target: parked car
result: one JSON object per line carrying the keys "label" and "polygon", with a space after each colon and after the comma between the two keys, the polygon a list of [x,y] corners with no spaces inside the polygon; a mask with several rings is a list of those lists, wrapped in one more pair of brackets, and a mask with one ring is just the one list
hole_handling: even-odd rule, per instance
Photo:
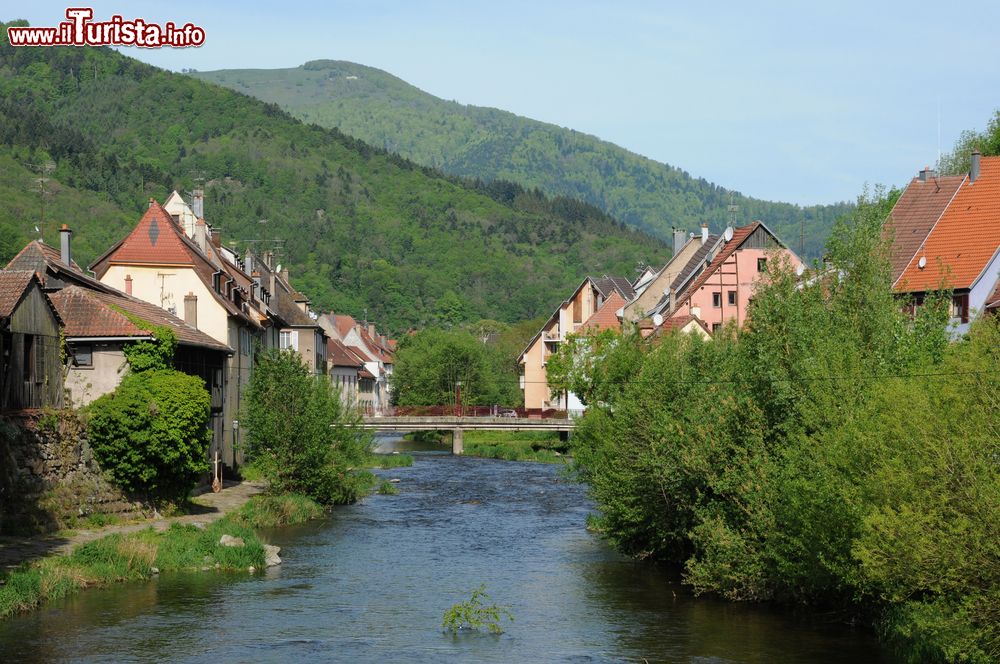
{"label": "parked car", "polygon": [[512,409],[507,409],[500,411],[499,416],[507,418],[514,418],[518,417],[517,412]]}

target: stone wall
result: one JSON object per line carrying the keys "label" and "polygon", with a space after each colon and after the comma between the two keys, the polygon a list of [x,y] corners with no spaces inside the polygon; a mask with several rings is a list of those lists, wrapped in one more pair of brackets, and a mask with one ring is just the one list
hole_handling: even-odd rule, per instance
{"label": "stone wall", "polygon": [[103,517],[112,516],[127,518],[141,515],[143,506],[139,503],[130,501],[106,479],[95,461],[82,424],[75,410],[46,410],[41,412],[0,417],[0,535],[42,532],[100,523]]}

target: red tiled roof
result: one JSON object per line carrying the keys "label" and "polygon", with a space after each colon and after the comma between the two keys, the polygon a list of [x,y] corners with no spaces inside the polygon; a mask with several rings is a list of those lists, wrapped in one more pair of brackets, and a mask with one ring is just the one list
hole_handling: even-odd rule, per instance
{"label": "red tiled roof", "polygon": [[700,325],[706,332],[711,332],[705,322],[699,318],[689,314],[676,316],[666,319],[660,327],[663,331],[681,330],[693,321]]}
{"label": "red tiled roof", "polygon": [[[983,275],[985,269],[1000,248],[1000,157],[982,157],[980,175],[974,183],[965,180],[940,218],[908,263],[894,289],[901,292],[923,292],[935,290],[942,286],[960,289],[971,288]],[[921,269],[918,264],[921,258],[926,258],[925,267]]]}
{"label": "red tiled roof", "polygon": [[134,229],[119,243],[99,258],[95,263],[106,260],[117,263],[179,264],[188,265],[194,262],[190,248],[181,238],[176,225],[163,207],[151,198],[150,205]]}
{"label": "red tiled roof", "polygon": [[362,367],[365,363],[352,352],[341,342],[335,339],[328,339],[327,344],[327,356],[333,366],[352,367]]}
{"label": "red tiled roof", "polygon": [[17,307],[35,276],[35,272],[24,270],[1,270],[0,275],[0,317],[5,318],[10,316]]}
{"label": "red tiled roof", "polygon": [[355,320],[350,315],[338,315],[334,314],[333,317],[336,328],[342,337],[345,337],[356,324]]}
{"label": "red tiled roof", "polygon": [[225,272],[236,284],[249,290],[250,277],[217,254],[214,247],[208,247],[208,254],[203,253],[193,241],[189,239],[160,204],[150,198],[150,207],[135,228],[125,237],[96,260],[91,266],[97,274],[103,275],[111,263],[136,264],[174,264],[191,266],[212,295],[229,313],[257,328],[262,327],[257,317],[242,310],[231,300],[214,288],[212,275],[218,271]]}
{"label": "red tiled roof", "polygon": [[369,379],[375,379],[375,376],[365,368],[359,369],[359,377]]}
{"label": "red tiled roof", "polygon": [[154,326],[167,326],[177,335],[178,344],[231,352],[230,348],[189,325],[160,307],[126,295],[93,291],[76,286],[71,286],[49,295],[64,324],[64,332],[67,337],[150,337]]}
{"label": "red tiled roof", "polygon": [[892,279],[895,284],[918,249],[949,204],[964,180],[965,176],[945,176],[926,179],[914,178],[897,201],[883,227],[884,237],[891,242],[889,259],[892,267]]}
{"label": "red tiled roof", "polygon": [[677,296],[675,309],[686,299],[689,293],[694,293],[702,286],[758,227],[762,226],[761,221],[756,221],[746,226],[735,228],[732,239],[725,243],[709,265],[695,280],[691,285]]}
{"label": "red tiled roof", "polygon": [[617,311],[626,305],[626,300],[621,296],[617,290],[613,290],[610,295],[596,312],[582,325],[580,329],[586,331],[601,331],[609,329],[620,330],[621,324],[617,315]]}

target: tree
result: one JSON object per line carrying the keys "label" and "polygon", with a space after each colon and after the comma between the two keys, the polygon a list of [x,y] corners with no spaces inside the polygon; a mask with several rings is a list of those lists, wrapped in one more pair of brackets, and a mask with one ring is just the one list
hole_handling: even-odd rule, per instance
{"label": "tree", "polygon": [[517,381],[509,365],[509,359],[500,353],[495,346],[481,343],[479,339],[466,331],[429,328],[402,340],[396,352],[393,377],[394,397],[398,406],[430,406],[454,403],[456,382],[462,381],[462,402],[471,405],[516,404],[520,397]]}
{"label": "tree", "polygon": [[355,470],[365,463],[371,452],[372,437],[357,426],[357,415],[344,408],[336,391],[325,376],[312,376],[296,352],[269,349],[258,353],[253,373],[247,389],[241,420],[247,427],[247,456],[268,481],[270,491],[303,493],[324,504],[347,503],[357,500],[372,482],[371,473]]}
{"label": "tree", "polygon": [[998,110],[982,132],[971,130],[963,131],[951,152],[943,155],[938,164],[938,169],[942,174],[951,175],[963,174],[969,171],[971,160],[971,153],[977,149],[985,156],[993,156],[1000,155],[1000,110]]}

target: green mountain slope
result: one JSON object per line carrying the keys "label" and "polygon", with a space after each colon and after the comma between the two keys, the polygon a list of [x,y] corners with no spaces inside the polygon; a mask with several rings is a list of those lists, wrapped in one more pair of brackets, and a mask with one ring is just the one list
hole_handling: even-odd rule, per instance
{"label": "green mountain slope", "polygon": [[454,175],[486,179],[506,179],[555,195],[570,196],[592,204],[629,225],[667,238],[672,226],[695,230],[705,220],[718,231],[730,220],[729,204],[736,203],[738,224],[761,218],[797,250],[803,229],[807,254],[818,255],[833,221],[847,210],[847,204],[804,207],[749,198],[689,175],[681,169],[648,159],[595,137],[492,108],[476,107],[439,99],[383,71],[349,62],[320,60],[293,69],[196,71],[190,75],[272,102],[305,121],[340,129],[344,133]]}
{"label": "green mountain slope", "polygon": [[668,254],[663,244],[618,223],[595,208],[567,199],[550,199],[508,183],[481,184],[450,178],[330,129],[304,125],[275,106],[184,76],[163,71],[105,49],[13,48],[0,41],[0,161],[0,197],[22,201],[0,214],[0,261],[31,234],[40,213],[40,194],[32,191],[32,170],[51,161],[48,186],[60,189],[47,197],[45,239],[56,243],[55,228],[64,221],[75,229],[79,262],[91,260],[140,217],[150,195],[161,201],[172,188],[187,192],[203,181],[206,191],[206,219],[222,228],[224,240],[266,240],[254,246],[265,248],[274,238],[283,241],[281,261],[290,267],[293,284],[312,297],[316,306],[376,319],[395,332],[432,322],[452,323],[483,318],[513,321],[548,313],[585,272],[633,274],[638,262],[662,262]]}

